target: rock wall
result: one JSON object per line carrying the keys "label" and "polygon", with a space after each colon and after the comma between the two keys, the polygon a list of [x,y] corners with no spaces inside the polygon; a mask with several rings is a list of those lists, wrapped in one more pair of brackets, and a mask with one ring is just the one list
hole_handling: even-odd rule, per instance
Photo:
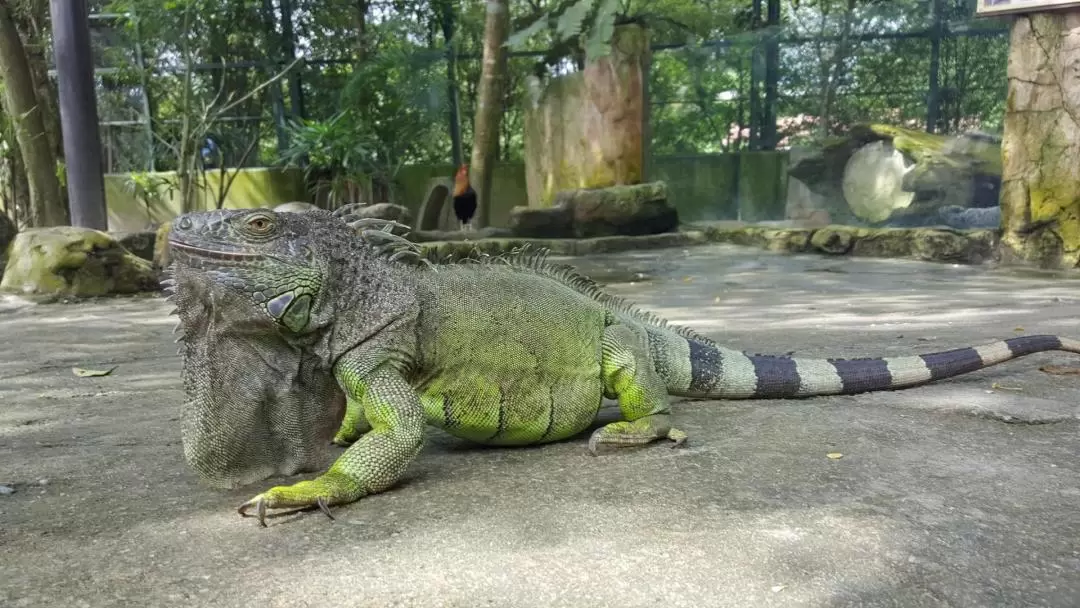
{"label": "rock wall", "polygon": [[524,138],[529,207],[550,207],[558,191],[636,184],[644,180],[645,143],[643,134],[646,116],[644,89],[649,48],[648,31],[640,26],[631,24],[616,27],[611,54],[586,64],[584,70],[552,79],[540,90],[541,85],[534,81],[525,101]]}
{"label": "rock wall", "polygon": [[1080,40],[1080,10],[1017,16],[1012,25],[1008,69],[1008,92],[1002,149],[1003,165],[1001,200],[1003,233],[1002,244],[1006,252],[1022,260],[1043,266],[1072,268],[1080,266],[1080,183],[1077,179],[1077,160],[1080,155]]}

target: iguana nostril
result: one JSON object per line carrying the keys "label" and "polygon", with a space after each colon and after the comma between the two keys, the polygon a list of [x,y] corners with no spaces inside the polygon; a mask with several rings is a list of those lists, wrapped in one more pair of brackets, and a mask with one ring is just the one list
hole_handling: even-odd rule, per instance
{"label": "iguana nostril", "polygon": [[188,217],[182,217],[178,223],[179,228],[183,230],[188,230],[192,228],[192,220]]}

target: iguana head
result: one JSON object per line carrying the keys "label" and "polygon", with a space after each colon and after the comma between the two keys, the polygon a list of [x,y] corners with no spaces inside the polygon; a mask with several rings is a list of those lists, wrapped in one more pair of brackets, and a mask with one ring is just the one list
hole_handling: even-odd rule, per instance
{"label": "iguana head", "polygon": [[[224,210],[180,215],[173,223],[169,235],[169,245],[177,265],[205,275],[214,283],[244,294],[256,309],[291,332],[302,333],[311,326],[313,312],[323,293],[327,280],[329,256],[316,254],[316,250],[326,246],[325,238],[333,238],[333,234],[319,234],[305,214],[279,213],[264,209],[250,210]],[[347,226],[335,217],[328,225],[338,224],[345,235],[349,235]]]}
{"label": "iguana head", "polygon": [[173,261],[170,288],[181,322],[184,384],[187,397],[182,414],[182,431],[185,459],[204,479],[225,486],[249,483],[273,474],[289,474],[318,467],[342,416],[341,396],[332,371],[335,361],[416,310],[409,260],[418,260],[414,245],[388,231],[393,227],[383,220],[349,219],[349,215],[318,210],[302,213],[278,213],[263,209],[210,211],[182,215],[173,221],[168,238]]}

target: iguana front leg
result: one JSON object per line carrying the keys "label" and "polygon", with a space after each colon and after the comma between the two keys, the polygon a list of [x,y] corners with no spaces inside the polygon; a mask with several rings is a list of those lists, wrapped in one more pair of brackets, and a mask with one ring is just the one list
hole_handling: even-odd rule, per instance
{"label": "iguana front leg", "polygon": [[372,369],[361,356],[345,355],[335,367],[335,374],[347,397],[348,405],[361,412],[371,426],[371,430],[349,447],[326,472],[314,479],[287,486],[274,487],[244,503],[238,510],[244,517],[253,506],[264,528],[266,509],[318,507],[329,515],[329,506],[348,503],[367,495],[383,491],[395,484],[421,449],[425,421],[418,394],[391,365],[384,363]]}

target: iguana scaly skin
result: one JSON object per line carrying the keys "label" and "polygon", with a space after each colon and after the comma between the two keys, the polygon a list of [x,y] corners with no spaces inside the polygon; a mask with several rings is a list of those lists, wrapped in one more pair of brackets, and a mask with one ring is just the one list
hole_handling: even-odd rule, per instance
{"label": "iguana scaly skin", "polygon": [[[587,447],[640,445],[666,438],[680,445],[687,437],[671,425],[668,395],[716,399],[792,398],[906,388],[980,369],[1031,353],[1053,350],[1080,352],[1080,342],[1051,336],[1024,336],[975,347],[915,356],[842,360],[753,355],[722,347],[690,330],[673,326],[606,293],[568,267],[550,265],[540,256],[519,255],[433,267],[419,264],[411,244],[368,219],[351,225],[325,211],[296,214],[256,210],[186,214],[174,221],[170,237],[178,294],[182,318],[202,293],[184,287],[202,277],[230,298],[245,300],[250,319],[238,319],[235,300],[227,309],[238,329],[228,331],[229,345],[242,353],[244,340],[257,341],[270,357],[283,357],[288,365],[268,364],[252,353],[240,358],[186,355],[184,363],[188,394],[184,444],[187,459],[204,478],[246,480],[280,469],[281,456],[266,446],[244,461],[244,446],[251,442],[252,429],[297,447],[315,441],[308,430],[327,426],[328,397],[297,391],[301,378],[332,377],[346,397],[346,414],[334,442],[350,445],[331,467],[313,480],[268,489],[240,506],[242,515],[254,506],[262,523],[267,508],[322,507],[350,502],[393,486],[420,450],[426,423],[460,437],[490,445],[521,445],[558,441],[589,429],[605,396],[617,400],[624,418],[593,431]],[[278,368],[309,371],[267,378]],[[201,341],[198,327],[185,328],[189,340]],[[231,416],[246,422],[233,428],[227,423]],[[283,393],[293,396],[291,401],[274,400]]]}

